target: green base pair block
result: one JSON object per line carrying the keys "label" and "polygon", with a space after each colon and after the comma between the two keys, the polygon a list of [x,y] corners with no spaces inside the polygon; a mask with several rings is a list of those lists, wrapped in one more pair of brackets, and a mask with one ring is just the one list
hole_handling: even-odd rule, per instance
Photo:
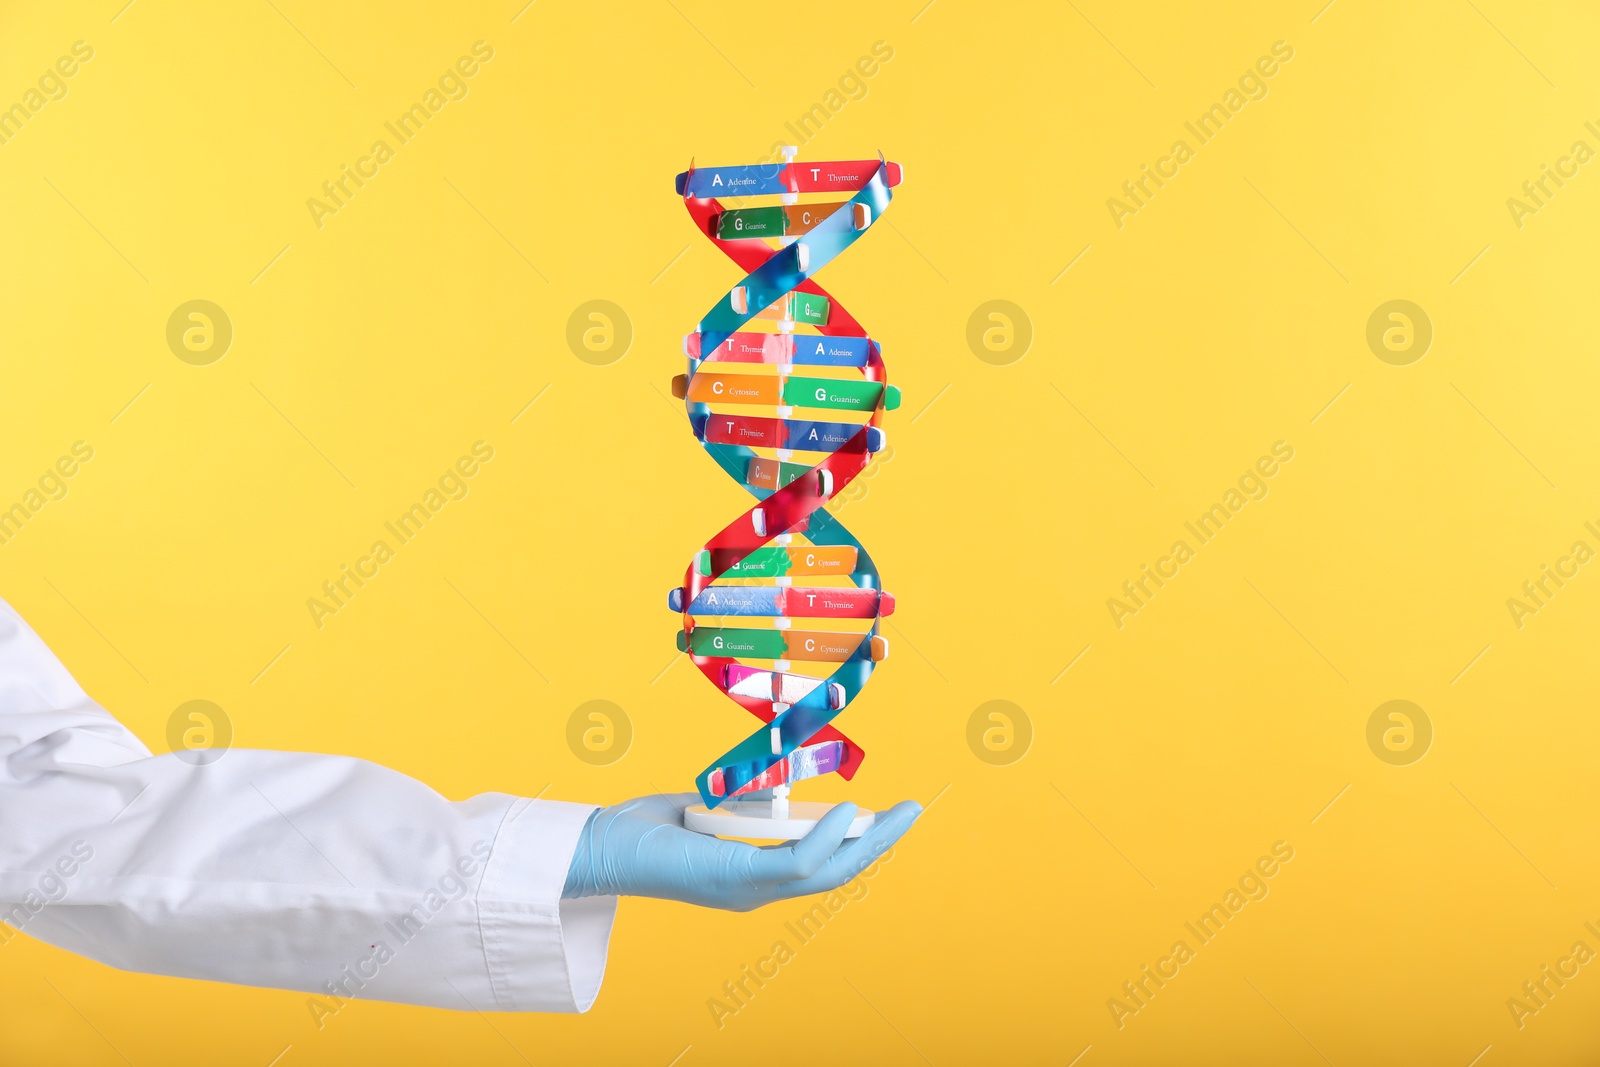
{"label": "green base pair block", "polygon": [[[876,382],[807,377],[792,377],[787,380],[782,391],[782,402],[788,406],[852,410],[871,410],[875,408],[885,387]],[[884,399],[887,411],[899,408],[901,397],[899,388],[891,385]]]}
{"label": "green base pair block", "polygon": [[693,651],[695,655],[719,657],[723,656],[762,659],[784,659],[788,654],[786,634],[782,631],[755,629],[716,627],[702,627],[695,630],[691,638],[680,630],[677,634],[677,645],[680,652]]}
{"label": "green base pair block", "polygon": [[787,217],[781,205],[727,210],[722,213],[717,223],[717,238],[722,239],[781,237],[785,232]]}
{"label": "green base pair block", "polygon": [[812,294],[794,291],[790,296],[790,312],[794,322],[816,325],[825,325],[828,319],[829,303],[826,298]]}

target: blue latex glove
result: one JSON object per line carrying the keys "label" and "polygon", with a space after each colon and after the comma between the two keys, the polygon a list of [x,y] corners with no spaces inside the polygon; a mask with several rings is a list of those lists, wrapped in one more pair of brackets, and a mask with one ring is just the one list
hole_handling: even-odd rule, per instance
{"label": "blue latex glove", "polygon": [[866,834],[845,844],[845,834],[857,813],[856,805],[843,802],[828,812],[803,839],[763,848],[698,833],[683,827],[683,809],[700,798],[692,793],[638,798],[593,813],[582,831],[562,895],[567,898],[603,895],[632,895],[674,900],[719,909],[747,911],[781,899],[830,891],[850,881],[894,845],[922,812],[915,801],[903,801],[881,814]]}

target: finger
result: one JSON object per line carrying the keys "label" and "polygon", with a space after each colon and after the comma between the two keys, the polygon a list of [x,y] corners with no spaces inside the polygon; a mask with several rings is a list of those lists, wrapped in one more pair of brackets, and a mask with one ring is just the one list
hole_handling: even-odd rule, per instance
{"label": "finger", "polygon": [[840,846],[857,814],[854,803],[844,802],[828,811],[805,836],[789,846],[759,850],[751,861],[751,876],[766,883],[780,883],[809,877],[825,864]]}
{"label": "finger", "polygon": [[690,805],[702,802],[699,793],[678,793],[676,794],[657,794],[650,799],[657,802],[663,802],[669,805],[681,819],[684,812]]}
{"label": "finger", "polygon": [[688,804],[698,800],[698,794],[663,794],[657,793],[631,799],[617,806],[617,811],[665,825],[683,826],[683,810]]}
{"label": "finger", "polygon": [[904,801],[881,813],[867,833],[840,848],[809,876],[775,887],[783,897],[789,897],[831,891],[857,877],[897,843],[922,813],[921,805],[914,801]]}

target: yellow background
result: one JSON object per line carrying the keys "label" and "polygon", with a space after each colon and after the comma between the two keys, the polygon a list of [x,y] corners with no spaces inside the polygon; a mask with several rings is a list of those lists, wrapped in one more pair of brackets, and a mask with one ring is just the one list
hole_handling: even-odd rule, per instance
{"label": "yellow background", "polygon": [[[802,161],[890,155],[907,169],[888,216],[820,278],[879,338],[907,403],[886,422],[896,452],[846,514],[898,597],[893,655],[840,725],[870,753],[860,777],[802,786],[801,798],[936,802],[856,900],[720,1030],[706,1003],[785,935],[799,901],[736,916],[637,900],[623,902],[602,997],[590,1015],[490,1017],[358,1002],[316,1030],[301,995],[119,973],[20,937],[0,949],[0,1056],[6,1063],[708,1063],[1575,1064],[1600,1056],[1600,972],[1591,964],[1519,1030],[1505,1003],[1600,920],[1595,839],[1595,563],[1518,630],[1504,603],[1600,519],[1592,323],[1600,173],[1592,162],[1519,229],[1505,203],[1600,119],[1592,6],[1473,2],[1234,4],[715,4],[708,0],[362,5],[108,1],[7,7],[0,19],[0,103],[10,104],[79,39],[96,53],[0,152],[6,239],[0,261],[0,496],[8,506],[78,439],[97,456],[0,554],[0,588],[97,698],[159,751],[172,709],[199,697],[225,708],[240,746],[342,752],[390,764],[457,798],[489,790],[606,802],[688,784],[750,721],[674,656],[665,596],[691,551],[746,503],[698,449],[667,392],[682,336],[739,272],[691,227],[670,181],[687,164],[754,163],[880,39],[895,54],[801,152]],[[497,450],[470,489],[319,632],[304,604],[480,438]],[[345,208],[316,227],[305,204],[480,39],[495,57]],[[1280,439],[1295,458],[1121,630],[1105,604]],[[1280,839],[1295,859],[1123,1029],[1106,1006]],[[581,363],[564,341],[568,315],[591,298],[619,303],[635,328],[630,352],[609,367]],[[1432,751],[1409,767],[1382,763],[1365,741],[1368,715],[1389,699],[1414,700],[1433,722]],[[164,341],[172,309],[200,297],[225,308],[236,336],[220,363],[190,367]],[[566,747],[567,716],[591,698],[626,708],[635,738],[621,761],[590,767]],[[1392,298],[1424,307],[1436,336],[1420,362],[1392,367],[1366,347],[1367,317]],[[967,747],[968,716],[992,698],[1023,707],[1035,737],[1021,761],[993,767]],[[967,318],[991,298],[1019,304],[1035,331],[1024,359],[995,367],[967,347]],[[1295,55],[1209,145],[1185,129],[1280,39]],[[1181,137],[1197,155],[1119,230],[1105,203]]]}

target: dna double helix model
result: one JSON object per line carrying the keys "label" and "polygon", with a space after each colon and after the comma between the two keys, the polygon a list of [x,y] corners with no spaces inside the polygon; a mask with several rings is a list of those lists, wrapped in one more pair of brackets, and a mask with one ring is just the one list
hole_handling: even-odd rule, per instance
{"label": "dna double helix model", "polygon": [[[849,781],[862,764],[863,751],[830,724],[855,699],[889,648],[878,627],[895,607],[867,550],[824,505],[843,491],[886,445],[882,414],[899,406],[899,390],[888,384],[880,346],[851,314],[811,278],[880,219],[902,177],[900,165],[883,160],[795,163],[791,147],[780,164],[691,169],[676,176],[676,187],[697,227],[746,274],[684,338],[688,372],[673,379],[673,394],[684,401],[693,432],[711,458],[757,502],[704,544],[667,600],[683,618],[677,646],[721,692],[764,723],[695,779],[705,808],[691,807],[685,824],[704,832],[727,833],[711,815],[724,802],[760,792],[768,819],[791,819],[789,787],[800,780],[834,772]],[[853,836],[871,824],[870,812],[850,828]],[[726,625],[759,618],[771,620],[766,626]],[[765,836],[747,828],[736,835]]]}

